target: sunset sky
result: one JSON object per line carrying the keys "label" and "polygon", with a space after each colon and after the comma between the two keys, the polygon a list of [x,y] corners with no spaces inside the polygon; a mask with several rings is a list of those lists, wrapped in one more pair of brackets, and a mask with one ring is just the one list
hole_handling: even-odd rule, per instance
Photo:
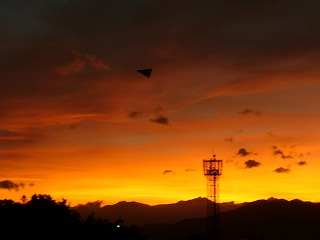
{"label": "sunset sky", "polygon": [[[106,204],[113,204],[119,201],[136,201],[149,204],[171,203],[206,196],[206,180],[203,175],[202,161],[216,154],[218,159],[223,159],[223,173],[220,180],[220,201],[244,202],[272,197],[320,202],[320,1],[286,1],[182,0],[52,0],[34,1],[0,0],[0,171],[0,199],[12,199],[19,202],[22,195],[49,194],[58,200],[64,198],[72,205],[101,200]],[[135,70],[153,68],[150,78],[144,76]]]}

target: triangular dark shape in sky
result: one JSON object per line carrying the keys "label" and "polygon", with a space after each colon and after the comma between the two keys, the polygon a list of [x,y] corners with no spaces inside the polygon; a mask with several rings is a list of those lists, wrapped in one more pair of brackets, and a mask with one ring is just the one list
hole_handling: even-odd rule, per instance
{"label": "triangular dark shape in sky", "polygon": [[151,76],[152,70],[153,69],[140,69],[142,70],[137,70],[137,72],[138,72],[145,76],[149,78]]}

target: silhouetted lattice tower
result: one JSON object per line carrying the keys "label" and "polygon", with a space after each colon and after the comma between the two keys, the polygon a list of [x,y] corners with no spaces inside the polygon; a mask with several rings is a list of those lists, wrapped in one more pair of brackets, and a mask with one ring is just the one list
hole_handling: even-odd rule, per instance
{"label": "silhouetted lattice tower", "polygon": [[204,174],[207,179],[207,196],[208,200],[207,207],[207,231],[208,237],[207,235],[208,240],[220,240],[220,234],[219,211],[219,203],[218,205],[219,198],[219,177],[222,173],[222,160],[217,160],[213,154],[213,158],[209,160],[203,160],[203,166]]}

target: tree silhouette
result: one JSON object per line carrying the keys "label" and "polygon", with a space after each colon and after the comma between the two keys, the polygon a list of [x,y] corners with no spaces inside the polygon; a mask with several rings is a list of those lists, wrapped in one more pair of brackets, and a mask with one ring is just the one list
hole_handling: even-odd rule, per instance
{"label": "tree silhouette", "polygon": [[82,219],[80,214],[69,207],[65,199],[57,203],[50,195],[34,194],[28,202],[21,203],[17,203],[11,200],[0,200],[0,240],[19,239],[31,239],[36,240],[40,239],[53,240],[86,240],[84,239],[97,240],[107,239],[114,240],[141,240],[146,238],[140,235],[138,228],[134,226],[126,227],[121,219],[114,223],[112,223],[105,219],[95,218],[93,213],[84,219]]}

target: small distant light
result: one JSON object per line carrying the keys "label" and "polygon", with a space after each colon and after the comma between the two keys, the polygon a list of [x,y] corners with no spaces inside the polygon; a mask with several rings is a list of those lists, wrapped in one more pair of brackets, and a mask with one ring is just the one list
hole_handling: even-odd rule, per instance
{"label": "small distant light", "polygon": [[120,228],[120,224],[119,224],[115,227]]}

